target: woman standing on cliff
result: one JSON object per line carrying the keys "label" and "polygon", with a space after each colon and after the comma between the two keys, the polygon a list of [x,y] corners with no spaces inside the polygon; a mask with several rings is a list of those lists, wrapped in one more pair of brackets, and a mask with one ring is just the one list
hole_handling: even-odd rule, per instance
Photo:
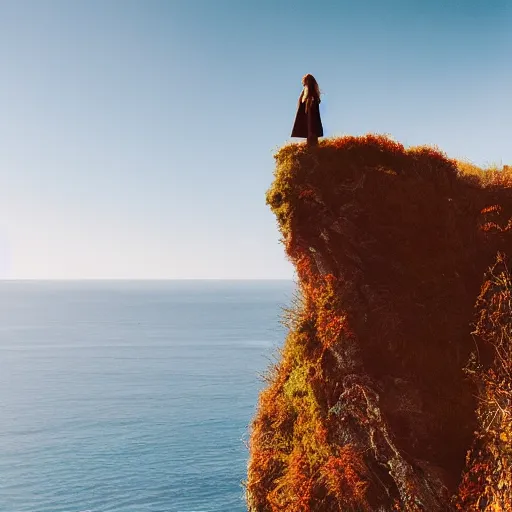
{"label": "woman standing on cliff", "polygon": [[319,105],[321,101],[319,88],[316,79],[310,74],[306,74],[302,79],[303,89],[299,98],[297,112],[291,136],[296,137],[307,138],[308,145],[316,145],[318,142],[318,137],[323,137],[323,128],[320,115]]}

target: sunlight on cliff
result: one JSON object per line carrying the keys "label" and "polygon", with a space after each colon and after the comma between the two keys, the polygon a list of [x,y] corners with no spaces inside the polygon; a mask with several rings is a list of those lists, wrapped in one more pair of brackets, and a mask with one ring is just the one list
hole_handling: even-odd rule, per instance
{"label": "sunlight on cliff", "polygon": [[[276,154],[277,165],[274,182],[266,199],[276,216],[287,254],[295,266],[301,295],[287,317],[289,332],[278,363],[268,371],[268,386],[262,391],[251,431],[246,500],[251,511],[413,511],[470,510],[485,493],[488,510],[504,510],[487,486],[472,484],[483,476],[479,457],[484,457],[489,469],[498,463],[499,440],[509,439],[510,402],[495,399],[502,409],[490,442],[484,433],[490,396],[497,397],[502,381],[512,382],[496,355],[506,353],[478,330],[472,334],[476,303],[484,274],[494,262],[499,251],[512,255],[512,171],[494,168],[484,171],[469,163],[458,162],[429,147],[406,148],[384,136],[371,135],[322,140],[314,149],[302,144],[288,144]],[[510,484],[509,454],[506,463],[501,462],[501,481]],[[488,447],[485,455],[478,455],[474,432],[479,431],[478,442]],[[492,381],[497,371],[503,378]]]}

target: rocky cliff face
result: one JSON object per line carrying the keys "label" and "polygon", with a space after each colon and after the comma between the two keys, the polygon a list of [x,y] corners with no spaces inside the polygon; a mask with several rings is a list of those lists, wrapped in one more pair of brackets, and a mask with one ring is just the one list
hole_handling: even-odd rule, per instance
{"label": "rocky cliff face", "polygon": [[[494,263],[498,250],[512,256],[512,174],[508,170],[483,172],[459,165],[431,147],[407,149],[386,137],[368,136],[325,140],[316,148],[294,143],[277,152],[275,180],[266,198],[277,218],[287,254],[297,269],[300,293],[295,306],[288,316],[289,332],[278,364],[269,370],[267,388],[261,393],[251,432],[247,488],[248,507],[252,511],[413,511],[470,510],[481,497],[484,488],[472,485],[482,475],[475,470],[485,434],[480,435],[477,448],[474,431],[483,432],[481,405],[476,397],[485,387],[481,376],[496,364],[496,347],[484,336],[472,335],[476,301],[486,270]],[[500,264],[506,268],[505,255]]]}

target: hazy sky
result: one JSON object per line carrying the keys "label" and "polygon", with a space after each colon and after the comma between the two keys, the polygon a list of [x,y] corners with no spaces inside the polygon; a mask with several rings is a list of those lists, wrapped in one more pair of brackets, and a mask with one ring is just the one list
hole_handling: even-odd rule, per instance
{"label": "hazy sky", "polygon": [[465,157],[479,164],[512,162],[512,4],[511,0],[323,1],[167,0],[36,1],[0,0],[0,278],[292,278],[294,269],[285,259],[275,221],[265,202],[265,192],[272,180],[274,151],[289,139],[303,73],[315,74],[323,92],[322,115],[326,135],[388,133],[406,145],[436,144],[452,157]]}

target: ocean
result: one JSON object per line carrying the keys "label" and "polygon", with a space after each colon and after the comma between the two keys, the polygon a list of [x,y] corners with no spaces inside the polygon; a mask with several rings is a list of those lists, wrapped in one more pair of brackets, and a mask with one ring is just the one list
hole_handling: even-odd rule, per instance
{"label": "ocean", "polygon": [[285,329],[280,323],[282,308],[290,305],[296,285],[290,281],[108,281],[56,282],[0,281],[0,512],[240,512],[246,510],[241,482],[246,478],[248,426],[254,414],[259,390],[265,385],[261,378],[285,338]]}

